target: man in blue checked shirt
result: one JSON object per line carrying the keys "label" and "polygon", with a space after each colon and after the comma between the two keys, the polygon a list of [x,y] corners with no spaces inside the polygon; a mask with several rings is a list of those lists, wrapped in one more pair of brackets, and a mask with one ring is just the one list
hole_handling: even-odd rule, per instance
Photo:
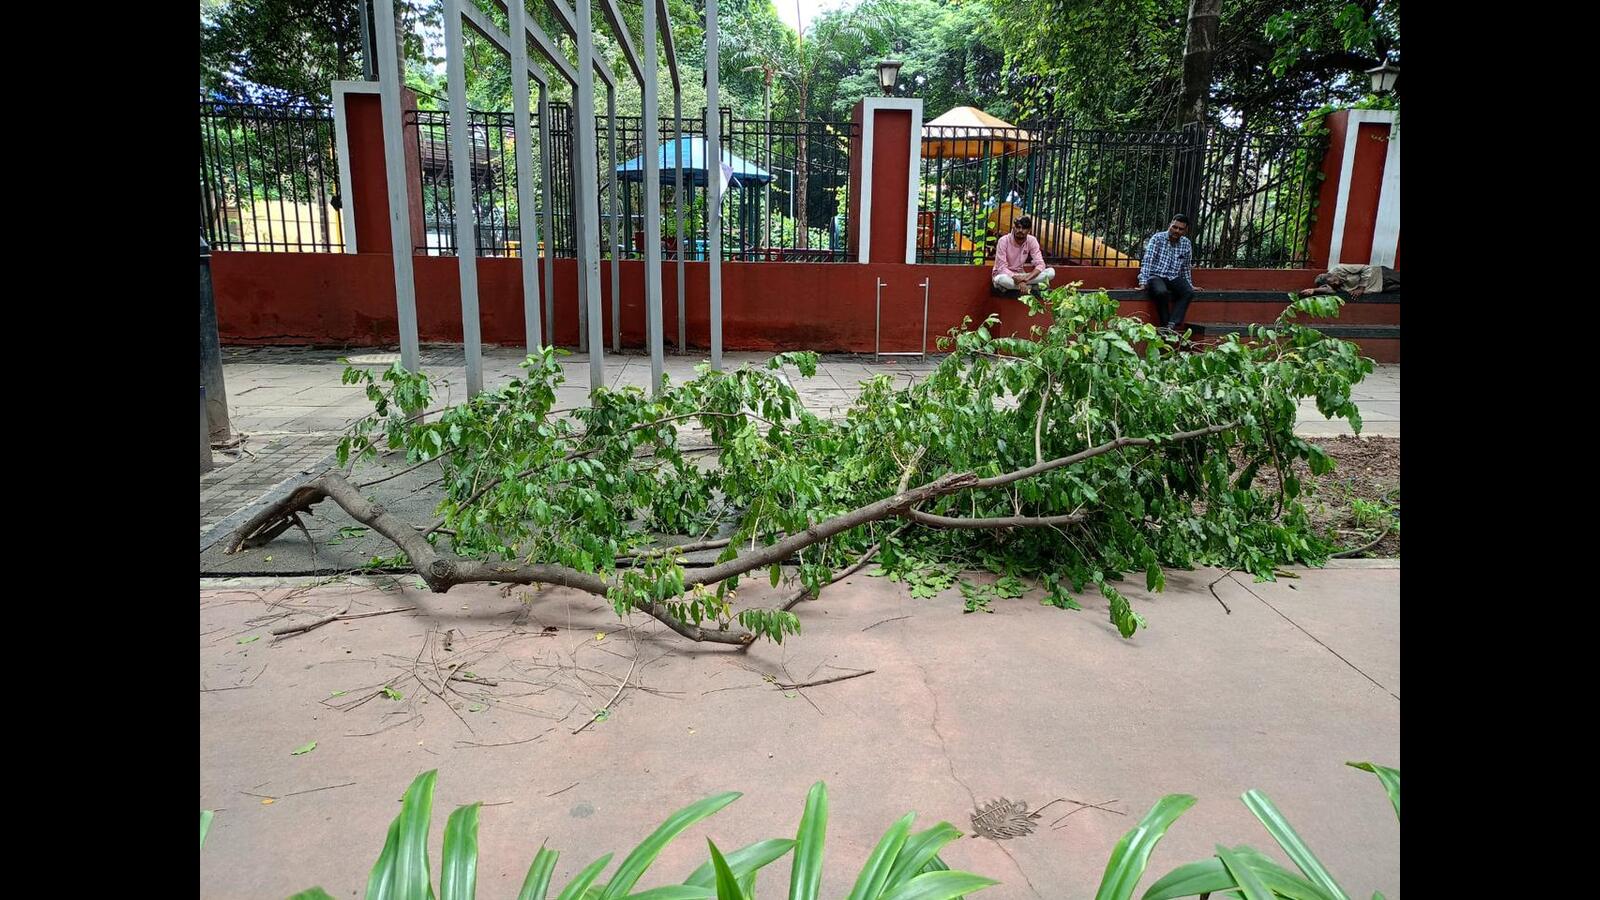
{"label": "man in blue checked shirt", "polygon": [[1138,277],[1139,285],[1155,303],[1158,315],[1158,326],[1170,331],[1177,331],[1194,296],[1192,281],[1192,267],[1193,251],[1191,243],[1186,236],[1189,226],[1188,216],[1179,213],[1172,220],[1167,229],[1151,236],[1147,243]]}

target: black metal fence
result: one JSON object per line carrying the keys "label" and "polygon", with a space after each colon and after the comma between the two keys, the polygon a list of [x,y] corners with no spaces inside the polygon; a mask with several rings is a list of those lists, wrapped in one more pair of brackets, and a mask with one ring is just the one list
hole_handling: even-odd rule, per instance
{"label": "black metal fence", "polygon": [[[1147,239],[1179,211],[1190,214],[1197,267],[1303,267],[1326,138],[1213,128],[1138,132],[1079,129],[1063,123],[1013,128],[933,128],[924,132],[917,242],[919,262],[982,265],[1015,216],[1030,215],[1046,256],[1059,263],[1137,266]],[[216,249],[339,252],[343,246],[333,119],[329,107],[201,102],[201,215],[204,233]],[[848,261],[848,184],[852,123],[742,120],[723,109],[720,156],[734,171],[724,195],[722,243],[724,259]],[[515,256],[523,252],[511,113],[469,112],[473,208],[480,256]],[[645,201],[642,180],[642,119],[618,115],[614,132],[602,114],[598,118],[600,193],[595,199],[603,256],[618,244],[625,259],[643,257]],[[456,235],[448,111],[410,110],[404,120],[423,212],[424,232],[414,236],[416,254],[455,255]],[[575,256],[572,111],[566,104],[550,104],[551,233],[545,235],[541,209],[539,252]],[[686,168],[684,254],[691,259],[707,258],[706,187],[704,150],[688,150],[704,138],[703,118],[691,115],[682,123],[691,165]],[[662,172],[661,232],[666,259],[677,255],[670,148]],[[544,178],[536,110],[532,139],[536,179]],[[675,137],[671,116],[660,121],[662,147],[671,148]],[[619,173],[616,196],[612,195],[611,173]]]}
{"label": "black metal fence", "polygon": [[1217,128],[1164,131],[1106,131],[1045,124],[1013,129],[950,127],[929,128],[924,132],[917,256],[923,262],[982,264],[1016,217],[1029,216],[1047,259],[1058,263],[1136,267],[1146,241],[1179,211],[1189,214],[1197,267],[1297,267],[1305,265],[1311,213],[1324,146],[1322,138],[1290,134],[1243,133]]}
{"label": "black metal fence", "polygon": [[343,252],[343,233],[338,212],[338,177],[332,109],[324,106],[200,102],[200,215],[203,232],[214,249],[307,252]]}
{"label": "black metal fence", "polygon": [[[721,160],[733,169],[722,200],[722,243],[724,260],[846,261],[850,123],[738,120],[724,108],[721,129]],[[596,208],[602,255],[620,245],[622,258],[636,259],[644,256],[646,202],[643,181],[643,119],[637,116],[616,116],[614,134],[609,117],[596,116],[600,186]],[[514,256],[521,248],[511,113],[472,112],[473,190],[480,256]],[[684,156],[684,251],[688,259],[706,259],[709,245],[706,172],[717,168],[705,164],[703,117],[688,116],[680,136],[671,117],[660,118],[658,158],[663,159],[660,211],[664,258],[675,258],[678,248],[674,195],[673,146],[678,143]],[[453,178],[448,141],[448,112],[414,111],[405,114],[409,140],[417,148],[427,241],[416,244],[417,253],[451,256],[455,253]],[[551,104],[552,171],[554,239],[541,235],[541,245],[553,245],[556,256],[573,256],[576,238],[572,185],[572,110],[567,104]],[[612,197],[612,174],[616,174],[616,197]]]}

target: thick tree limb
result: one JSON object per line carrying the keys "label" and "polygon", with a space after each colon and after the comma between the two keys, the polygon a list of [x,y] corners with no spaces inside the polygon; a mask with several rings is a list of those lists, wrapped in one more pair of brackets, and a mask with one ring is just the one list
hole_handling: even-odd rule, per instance
{"label": "thick tree limb", "polygon": [[[766,546],[702,570],[684,580],[685,589],[712,584],[787,560],[802,550],[859,526],[891,518],[942,528],[989,529],[1061,525],[1084,521],[1086,513],[1038,517],[956,518],[925,513],[916,508],[925,502],[967,490],[999,487],[1129,446],[1148,446],[1203,437],[1237,427],[1234,422],[1153,438],[1119,438],[1081,452],[987,479],[970,472],[948,473],[920,486],[907,489],[910,466],[901,478],[901,488],[893,495],[810,526]],[[453,560],[442,557],[416,528],[363,496],[358,488],[338,472],[330,471],[253,516],[230,537],[228,552],[233,553],[288,528],[297,514],[326,499],[333,499],[345,512],[390,540],[405,553],[432,591],[441,593],[458,584],[493,582],[565,586],[606,597],[612,585],[600,576],[559,565]],[[746,630],[708,630],[679,621],[662,603],[650,602],[635,606],[690,640],[738,645],[750,645],[755,636]],[[881,541],[853,566],[834,576],[829,584],[858,570],[878,551]],[[798,602],[803,593],[789,602],[785,610]]]}

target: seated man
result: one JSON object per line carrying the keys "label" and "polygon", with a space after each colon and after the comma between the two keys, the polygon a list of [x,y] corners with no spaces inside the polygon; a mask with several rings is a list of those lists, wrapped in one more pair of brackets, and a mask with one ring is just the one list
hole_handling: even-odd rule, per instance
{"label": "seated man", "polygon": [[1317,294],[1329,294],[1346,291],[1353,297],[1361,297],[1364,293],[1395,292],[1400,291],[1400,280],[1398,271],[1388,267],[1354,264],[1333,265],[1327,273],[1316,275],[1315,287],[1303,289],[1299,292],[1302,297]]}
{"label": "seated man", "polygon": [[1192,268],[1193,248],[1186,234],[1190,222],[1185,214],[1177,214],[1172,220],[1166,230],[1155,233],[1147,242],[1138,277],[1139,286],[1156,305],[1158,318],[1157,327],[1176,332],[1182,324],[1188,308],[1193,299]]}
{"label": "seated man", "polygon": [[1038,240],[1030,234],[1031,218],[1024,216],[1015,220],[1010,236],[1000,238],[996,243],[992,282],[995,288],[1003,290],[1016,290],[1025,295],[1036,289],[1044,291],[1055,274],[1054,268],[1046,268]]}

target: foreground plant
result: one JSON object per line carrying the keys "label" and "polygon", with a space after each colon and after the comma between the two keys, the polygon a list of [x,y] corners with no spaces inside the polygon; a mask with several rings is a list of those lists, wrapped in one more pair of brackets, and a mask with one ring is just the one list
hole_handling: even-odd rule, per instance
{"label": "foreground plant", "polygon": [[[1341,887],[1268,798],[1258,790],[1251,790],[1242,795],[1243,801],[1300,871],[1293,873],[1253,847],[1216,845],[1216,856],[1173,869],[1143,894],[1141,900],[1172,900],[1215,893],[1252,900],[1350,900],[1350,895]],[[1152,849],[1174,822],[1197,801],[1190,795],[1169,795],[1161,799],[1135,828],[1124,836],[1112,853],[1095,900],[1129,900],[1142,877]],[[1400,770],[1365,762],[1346,764],[1376,774],[1392,802],[1398,820],[1400,812]],[[1382,894],[1375,892],[1372,900],[1382,900]]]}
{"label": "foreground plant", "polygon": [[[1332,470],[1331,458],[1293,433],[1299,400],[1313,397],[1320,412],[1362,425],[1350,389],[1373,369],[1354,347],[1298,323],[1300,316],[1336,316],[1340,301],[1333,297],[1297,298],[1275,324],[1228,337],[1205,353],[1183,353],[1142,321],[1118,316],[1115,300],[1069,287],[1028,302],[1054,319],[1029,339],[999,338],[970,322],[940,340],[949,355],[928,378],[909,388],[876,376],[842,420],[826,421],[804,410],[782,367],[814,375],[816,354],[783,354],[764,367],[699,375],[652,398],[637,389],[600,390],[568,419],[552,410],[562,373],[553,348],[528,357],[523,378],[424,420],[433,393],[427,377],[393,368],[376,380],[367,370],[347,369],[345,382],[363,385],[376,408],[339,446],[341,465],[254,516],[229,538],[230,553],[260,545],[303,523],[300,517],[325,498],[396,544],[434,592],[473,582],[561,585],[607,597],[619,615],[643,611],[689,639],[746,646],[759,635],[779,642],[800,629],[791,607],[881,554],[884,570],[909,582],[924,569],[958,571],[977,562],[1011,579],[1039,579],[1050,604],[1070,609],[1091,585],[1108,600],[1111,620],[1125,638],[1145,623],[1112,582],[1138,572],[1152,591],[1163,588],[1162,566],[1225,565],[1269,580],[1275,568],[1292,563],[1321,564],[1331,548],[1310,526],[1292,466],[1303,459],[1315,475]],[[348,476],[355,459],[374,457],[381,443],[415,463],[437,462],[446,494],[437,523],[404,522]],[[778,586],[784,565],[795,565],[798,590],[770,608],[739,608],[733,592],[742,578],[763,572]],[[690,570],[675,555],[684,549],[723,548],[716,565]],[[680,446],[680,429],[694,423],[706,432],[706,448]],[[674,550],[654,547],[657,533],[702,537]],[[1252,483],[1263,466],[1279,473],[1270,494]]]}
{"label": "foreground plant", "polygon": [[[674,813],[628,855],[605,882],[598,880],[614,856],[607,852],[586,867],[559,892],[556,900],[752,900],[759,871],[794,850],[789,900],[816,900],[820,886],[827,807],[826,787],[819,781],[810,791],[795,840],[767,839],[724,855],[708,840],[710,859],[681,883],[630,893],[666,847],[683,830],[717,812],[742,796],[735,791],[707,798]],[[863,867],[848,900],[950,900],[998,882],[968,873],[950,871],[938,857],[939,849],[962,834],[945,821],[923,832],[909,833],[914,814],[908,814],[888,830]],[[427,847],[436,770],[420,774],[408,789],[367,884],[366,900],[434,900],[433,880]],[[448,817],[442,849],[438,897],[442,900],[472,900],[476,890],[478,803],[458,808]],[[518,900],[547,900],[559,852],[540,847],[518,894]],[[320,886],[294,895],[290,900],[333,900]]]}

